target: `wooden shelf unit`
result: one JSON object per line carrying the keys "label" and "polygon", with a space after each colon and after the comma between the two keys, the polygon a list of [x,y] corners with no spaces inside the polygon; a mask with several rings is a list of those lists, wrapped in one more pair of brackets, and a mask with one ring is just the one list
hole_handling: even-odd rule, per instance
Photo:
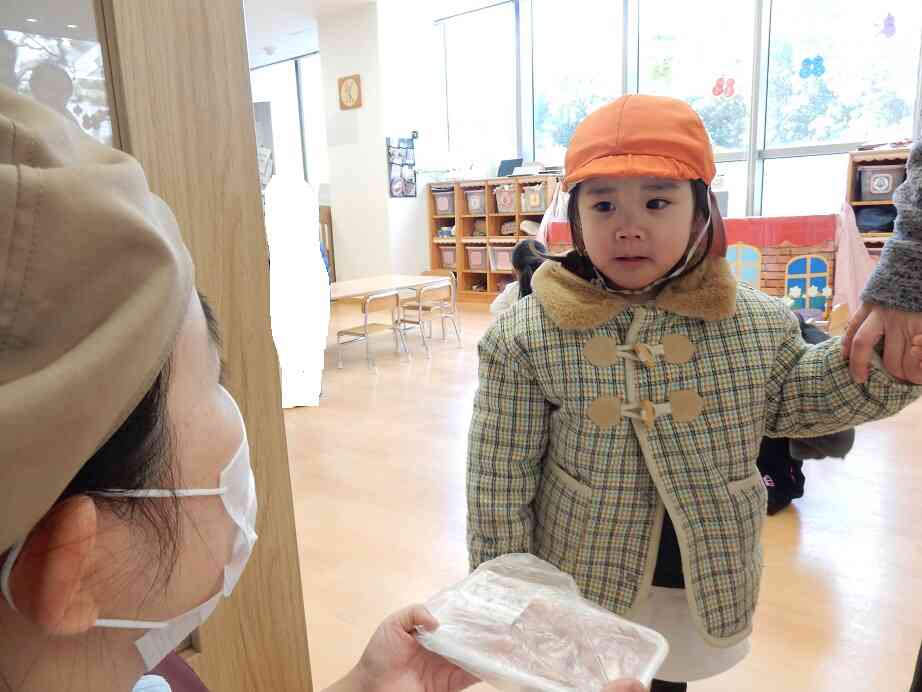
{"label": "wooden shelf unit", "polygon": [[[429,212],[428,236],[429,240],[431,269],[443,269],[440,248],[454,244],[456,264],[454,268],[458,276],[459,299],[468,302],[491,302],[501,290],[501,283],[513,279],[512,271],[493,271],[489,263],[486,270],[473,270],[469,268],[465,248],[472,245],[485,247],[489,253],[489,247],[508,247],[530,236],[521,231],[520,225],[523,220],[531,220],[539,223],[545,211],[522,211],[521,206],[522,189],[545,182],[545,205],[549,204],[555,185],[561,178],[551,175],[543,175],[431,183],[427,189]],[[511,212],[500,212],[497,208],[494,190],[501,185],[514,185],[515,210]],[[437,215],[433,191],[453,190],[454,215]],[[473,189],[484,189],[484,213],[470,214],[464,192]],[[515,221],[516,231],[515,236],[502,236],[500,232],[502,224],[508,221]],[[476,220],[485,220],[487,236],[473,236],[474,224]],[[435,237],[439,229],[455,225],[455,235],[453,239]],[[486,284],[486,291],[473,291],[475,284]]]}
{"label": "wooden shelf unit", "polygon": [[[866,201],[860,200],[860,180],[858,172],[861,167],[867,165],[905,165],[908,159],[909,148],[898,148],[894,149],[881,149],[862,151],[854,151],[849,154],[846,201],[856,212],[863,207],[888,206],[893,206],[893,200],[874,200]],[[861,234],[865,244],[871,246],[879,246],[892,236],[892,232],[870,232]]]}

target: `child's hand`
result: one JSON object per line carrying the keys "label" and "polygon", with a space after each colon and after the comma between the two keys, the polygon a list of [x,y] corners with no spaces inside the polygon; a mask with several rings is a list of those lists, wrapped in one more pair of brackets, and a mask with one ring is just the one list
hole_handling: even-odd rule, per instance
{"label": "child's hand", "polygon": [[878,342],[884,338],[883,362],[886,369],[893,377],[916,384],[922,384],[922,314],[892,309],[869,303],[863,303],[857,314],[851,320],[843,342],[843,354],[850,362],[851,375],[856,382],[863,383],[868,379],[871,355]]}

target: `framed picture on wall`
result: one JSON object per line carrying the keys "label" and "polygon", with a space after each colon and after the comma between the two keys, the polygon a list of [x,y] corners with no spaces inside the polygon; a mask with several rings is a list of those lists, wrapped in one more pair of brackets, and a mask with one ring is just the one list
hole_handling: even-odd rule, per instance
{"label": "framed picture on wall", "polygon": [[362,94],[361,79],[360,75],[356,74],[338,79],[338,87],[340,110],[347,110],[359,108],[363,105],[362,100]]}
{"label": "framed picture on wall", "polygon": [[386,141],[387,162],[389,173],[389,182],[390,194],[391,198],[410,197],[417,197],[417,191],[415,165],[415,140],[411,138],[392,138],[388,137]]}

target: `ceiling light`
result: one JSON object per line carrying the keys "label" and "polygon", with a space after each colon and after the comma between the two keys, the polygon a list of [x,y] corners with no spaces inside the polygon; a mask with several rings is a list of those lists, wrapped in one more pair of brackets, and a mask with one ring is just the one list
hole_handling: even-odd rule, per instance
{"label": "ceiling light", "polygon": [[68,24],[67,27],[69,29],[77,29],[78,27],[78,25],[74,24]]}
{"label": "ceiling light", "polygon": [[26,21],[30,23],[37,23],[38,21],[38,19],[34,18],[27,18]]}

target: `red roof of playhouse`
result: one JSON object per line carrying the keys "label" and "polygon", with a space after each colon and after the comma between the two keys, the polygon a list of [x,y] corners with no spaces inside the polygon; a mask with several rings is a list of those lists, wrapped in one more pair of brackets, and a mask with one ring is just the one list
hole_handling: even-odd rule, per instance
{"label": "red roof of playhouse", "polygon": [[737,243],[743,243],[759,248],[775,247],[785,245],[807,247],[820,245],[827,241],[834,241],[836,237],[836,215],[812,215],[807,216],[773,217],[754,217],[730,219],[725,220],[726,237],[728,246]]}

